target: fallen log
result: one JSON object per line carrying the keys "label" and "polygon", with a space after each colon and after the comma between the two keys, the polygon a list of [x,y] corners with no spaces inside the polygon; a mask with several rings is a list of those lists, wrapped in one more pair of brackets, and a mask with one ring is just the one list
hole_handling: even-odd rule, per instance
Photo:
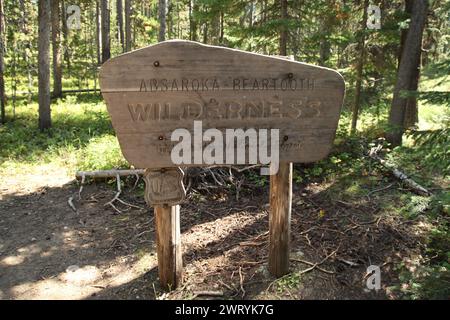
{"label": "fallen log", "polygon": [[75,175],[77,179],[82,179],[83,177],[100,178],[114,178],[118,176],[123,177],[121,176],[139,175],[143,175],[143,174],[145,170],[143,169],[131,169],[127,170],[109,170],[87,171],[80,171],[76,172],[76,175]]}
{"label": "fallen log", "polygon": [[391,165],[385,160],[378,155],[378,153],[381,149],[381,145],[371,148],[369,152],[369,157],[377,161],[392,173],[395,177],[401,181],[417,194],[427,196],[431,196],[432,194],[431,192],[410,178],[405,174],[398,169]]}

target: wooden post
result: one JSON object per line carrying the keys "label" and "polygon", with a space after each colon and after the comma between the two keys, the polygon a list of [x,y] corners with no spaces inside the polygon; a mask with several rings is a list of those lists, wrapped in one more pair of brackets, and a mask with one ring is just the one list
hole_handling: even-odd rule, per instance
{"label": "wooden post", "polygon": [[171,206],[167,205],[159,205],[154,207],[156,227],[157,250],[158,266],[159,275],[161,286],[169,290],[175,289],[182,281],[182,257],[180,231],[180,206],[178,205]]}
{"label": "wooden post", "polygon": [[272,275],[279,277],[288,273],[289,271],[290,237],[290,224],[291,216],[292,194],[292,172],[293,168],[292,163],[280,163],[278,173],[270,176],[270,204],[269,227],[269,270]]}

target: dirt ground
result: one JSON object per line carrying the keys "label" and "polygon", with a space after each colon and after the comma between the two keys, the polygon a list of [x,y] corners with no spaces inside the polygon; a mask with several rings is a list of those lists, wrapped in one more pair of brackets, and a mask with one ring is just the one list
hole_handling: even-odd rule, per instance
{"label": "dirt ground", "polygon": [[[133,205],[133,207],[117,204],[120,213],[106,203],[114,197],[116,184],[103,181],[91,182],[83,188],[80,199],[78,183],[66,174],[51,174],[50,168],[41,168],[38,174],[23,174],[2,179],[0,194],[0,299],[196,299],[209,298],[196,296],[197,291],[221,291],[220,299],[388,299],[395,297],[388,289],[399,281],[393,266],[405,256],[410,256],[420,250],[419,237],[416,226],[395,216],[380,214],[378,196],[367,197],[356,203],[330,199],[326,191],[329,186],[317,184],[294,186],[292,222],[291,274],[277,281],[267,272],[268,236],[268,186],[241,193],[238,201],[235,195],[219,192],[191,193],[188,201],[182,204],[181,219],[184,272],[184,284],[178,289],[167,294],[159,287],[158,280],[153,211],[145,206],[140,188],[133,189],[133,177],[124,185],[121,199]],[[366,290],[366,268],[373,264],[380,266],[382,289],[378,292]],[[71,196],[77,211],[73,211],[67,202]]]}

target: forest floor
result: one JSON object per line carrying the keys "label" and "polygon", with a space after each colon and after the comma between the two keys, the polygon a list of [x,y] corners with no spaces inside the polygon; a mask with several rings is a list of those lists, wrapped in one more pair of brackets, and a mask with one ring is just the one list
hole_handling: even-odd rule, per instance
{"label": "forest floor", "polygon": [[[178,289],[166,294],[159,286],[158,279],[153,214],[152,209],[145,206],[141,188],[133,189],[134,181],[125,183],[122,199],[143,209],[120,206],[121,214],[106,204],[115,195],[114,184],[109,186],[102,181],[85,185],[79,198],[79,185],[68,176],[49,175],[43,167],[39,173],[1,178],[6,182],[0,191],[0,228],[1,232],[0,261],[0,299],[194,299],[197,291],[223,291],[222,299],[389,299],[397,297],[389,288],[400,284],[395,266],[401,262],[414,266],[421,257],[423,233],[429,227],[422,219],[408,220],[384,208],[381,204],[395,201],[392,189],[399,187],[396,181],[380,179],[364,197],[338,196],[346,193],[340,187],[327,183],[294,184],[292,223],[291,273],[278,280],[270,276],[267,269],[268,239],[268,185],[260,186],[257,191],[247,186],[244,178],[238,201],[235,194],[224,192],[220,188],[191,193],[188,201],[182,204],[181,221],[184,270],[184,284]],[[366,267],[377,264],[381,269],[382,289],[378,292],[366,290]],[[311,267],[307,262],[321,264],[309,272],[301,272]],[[75,213],[68,204],[70,197],[74,199]]]}
{"label": "forest floor", "polygon": [[[360,119],[363,134],[352,138],[346,133],[350,119],[349,114],[343,111],[333,151],[327,159],[311,165],[296,165],[294,170],[291,248],[291,272],[280,279],[273,278],[267,270],[269,181],[256,171],[250,170],[227,177],[228,170],[215,169],[215,180],[209,172],[193,171],[188,174],[193,180],[186,200],[181,206],[181,225],[184,271],[184,284],[170,294],[159,288],[153,213],[144,203],[142,178],[136,186],[134,176],[123,180],[121,198],[137,207],[118,206],[120,213],[106,203],[115,196],[116,179],[87,181],[80,195],[78,182],[74,179],[74,171],[125,168],[129,165],[123,158],[102,99],[97,95],[66,96],[52,105],[52,129],[42,134],[37,128],[37,102],[18,101],[15,119],[0,128],[0,299],[200,299],[209,298],[195,295],[200,291],[221,291],[220,299],[367,299],[450,298],[450,237],[448,232],[450,199],[447,162],[442,161],[448,146],[423,150],[408,143],[402,148],[384,151],[384,157],[434,193],[432,197],[419,196],[409,190],[379,165],[367,157],[367,148],[383,134],[379,128],[384,120],[373,116],[373,109],[363,110]],[[423,105],[419,120],[430,128],[449,112],[444,107]],[[381,268],[381,289],[377,292],[366,289],[366,271],[371,264]],[[67,203],[72,196],[76,212]]]}

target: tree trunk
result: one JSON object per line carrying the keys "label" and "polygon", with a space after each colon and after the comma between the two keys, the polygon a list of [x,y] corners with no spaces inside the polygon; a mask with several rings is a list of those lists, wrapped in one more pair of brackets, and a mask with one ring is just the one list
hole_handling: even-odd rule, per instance
{"label": "tree trunk", "polygon": [[287,56],[287,43],[288,31],[286,25],[285,26],[287,18],[288,20],[287,5],[287,0],[280,0],[281,10],[281,14],[282,24],[280,32],[279,47],[279,51],[281,56]]}
{"label": "tree trunk", "polygon": [[[417,98],[414,96],[409,96],[407,99],[405,110],[404,128],[407,129],[414,128],[418,122],[418,111]],[[413,70],[413,74],[410,80],[409,90],[416,92],[418,88],[420,77],[420,51],[417,58],[418,61],[417,66],[418,67]]]}
{"label": "tree trunk", "polygon": [[192,42],[193,38],[193,14],[192,9],[193,11],[192,4],[192,0],[189,0],[188,3],[188,8],[189,26],[189,38]]}
{"label": "tree trunk", "polygon": [[61,97],[62,93],[62,73],[61,52],[60,29],[61,18],[60,11],[60,4],[59,0],[51,0],[51,15],[52,35],[53,69],[53,97],[57,98]]}
{"label": "tree trunk", "polygon": [[166,14],[167,0],[159,0],[159,8],[158,6],[159,14],[159,19],[160,27],[159,31],[158,40],[159,42],[164,41],[165,41],[166,25]]}
{"label": "tree trunk", "polygon": [[27,7],[25,4],[25,0],[19,0],[19,6],[21,15],[20,24],[20,31],[24,37],[22,50],[23,60],[25,64],[26,71],[27,77],[27,89],[28,93],[27,98],[27,102],[31,104],[33,87],[32,67],[30,62],[29,49],[31,48],[31,44],[28,36],[29,34],[29,28],[27,18],[28,17],[27,12]]}
{"label": "tree trunk", "polygon": [[4,44],[3,40],[4,34],[4,25],[3,0],[0,0],[0,120],[3,125],[6,121],[6,112],[5,108],[6,102],[5,96],[4,73]]}
{"label": "tree trunk", "polygon": [[107,0],[101,0],[101,24],[102,52],[102,63],[105,63],[110,57],[110,16],[109,1]]}
{"label": "tree trunk", "polygon": [[369,4],[369,0],[365,0],[363,8],[363,18],[361,23],[360,36],[358,43],[359,55],[356,70],[357,74],[356,76],[355,95],[353,107],[352,111],[351,134],[355,133],[357,125],[358,116],[360,108],[360,104],[362,81],[362,77],[364,64],[365,50],[365,31],[367,27],[367,22],[368,16],[367,9]]}
{"label": "tree trunk", "polygon": [[328,5],[327,4],[328,11],[325,15],[323,20],[323,24],[320,43],[319,61],[318,62],[320,66],[327,66],[329,59],[331,55],[331,45],[330,41],[328,37],[332,31],[335,17],[334,13],[335,1],[330,1]]}
{"label": "tree trunk", "polygon": [[95,39],[96,43],[97,63],[99,65],[101,65],[102,58],[101,57],[101,42],[102,44],[101,37],[101,14],[99,1],[96,1],[96,13],[95,11],[96,17],[96,34]]}
{"label": "tree trunk", "polygon": [[406,112],[407,98],[403,96],[403,91],[410,89],[411,83],[411,79],[417,74],[417,70],[420,66],[420,55],[423,31],[427,16],[428,4],[428,0],[417,0],[413,2],[410,26],[404,45],[397,77],[397,81],[395,86],[393,98],[389,115],[389,123],[390,129],[387,135],[388,141],[394,146],[401,145],[404,128],[405,116]]}
{"label": "tree trunk", "polygon": [[194,17],[196,12],[198,12],[198,5],[196,2],[196,0],[190,0],[189,2],[190,8],[189,6],[190,12],[189,16],[190,26],[190,40],[195,41],[197,41],[197,32],[198,28],[197,26],[197,22]]}
{"label": "tree trunk", "polygon": [[38,31],[38,49],[39,47],[38,56],[38,91],[39,113],[39,127],[41,131],[51,127],[50,95],[50,58],[49,54],[50,48],[50,10],[51,12],[50,0],[39,0],[38,9],[38,22],[39,26]]}
{"label": "tree trunk", "polygon": [[63,52],[64,60],[66,64],[66,67],[68,75],[70,75],[71,66],[70,55],[68,48],[68,35],[69,31],[67,25],[67,14],[66,10],[65,1],[61,0],[62,12],[62,19],[63,21],[61,31],[62,31],[63,39]]}
{"label": "tree trunk", "polygon": [[[405,112],[404,128],[413,128],[417,124],[418,120],[418,113],[417,100],[415,96],[409,96],[407,100]],[[415,69],[410,83],[409,90],[412,91],[417,91],[420,77],[420,62],[422,54],[422,50],[417,52],[416,61],[419,67]],[[400,66],[401,58],[404,49],[406,38],[408,33],[408,29],[402,29],[401,36],[401,40],[400,49],[398,55],[398,66],[397,73]],[[405,11],[409,17],[411,16],[413,1],[411,0],[405,0]]]}
{"label": "tree trunk", "polygon": [[223,45],[224,37],[224,13],[222,10],[220,13],[220,35],[219,42],[222,46]]}
{"label": "tree trunk", "polygon": [[119,41],[121,45],[122,51],[123,52],[125,52],[124,33],[123,26],[123,11],[122,0],[116,0],[117,13],[118,33]]}
{"label": "tree trunk", "polygon": [[131,51],[131,42],[132,44],[131,37],[131,21],[132,1],[130,0],[125,0],[125,51],[127,52]]}

